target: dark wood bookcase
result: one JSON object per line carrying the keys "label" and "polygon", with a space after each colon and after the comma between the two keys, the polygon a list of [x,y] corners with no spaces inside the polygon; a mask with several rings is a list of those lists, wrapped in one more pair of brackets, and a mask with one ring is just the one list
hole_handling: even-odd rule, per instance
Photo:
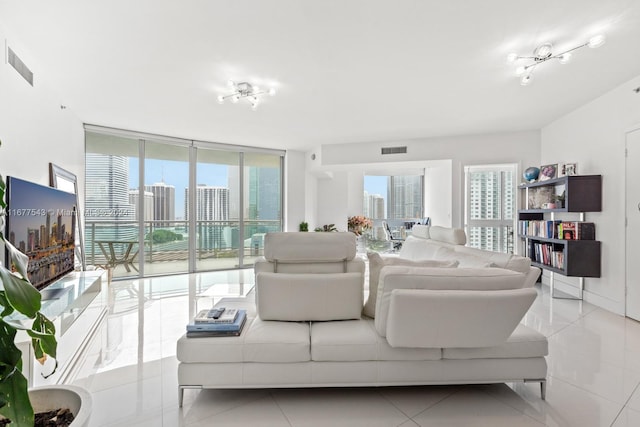
{"label": "dark wood bookcase", "polygon": [[[580,214],[579,222],[585,222],[585,213],[602,211],[602,175],[579,175],[562,177],[549,180],[522,184],[519,187],[525,199],[526,208],[518,212],[519,230],[523,221],[532,220],[556,220],[555,214],[568,212]],[[597,240],[568,240],[524,234],[520,231],[518,236],[524,240],[526,255],[532,259],[532,264],[553,273],[580,278],[580,300],[583,292],[583,277],[601,277],[601,242]],[[550,250],[562,253],[562,265],[553,266],[549,263],[536,262],[536,249],[543,246]]]}

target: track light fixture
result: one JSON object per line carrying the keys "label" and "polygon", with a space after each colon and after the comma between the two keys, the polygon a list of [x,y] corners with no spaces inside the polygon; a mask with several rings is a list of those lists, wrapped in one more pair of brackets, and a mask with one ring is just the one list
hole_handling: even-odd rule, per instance
{"label": "track light fixture", "polygon": [[590,38],[587,42],[572,48],[556,54],[552,53],[553,45],[550,43],[545,43],[538,46],[533,52],[533,56],[522,56],[515,53],[508,54],[507,62],[512,63],[522,60],[529,61],[528,65],[520,66],[516,69],[516,75],[521,76],[520,84],[526,86],[530,84],[533,76],[533,72],[537,66],[552,59],[557,59],[562,65],[570,62],[573,52],[584,47],[596,48],[605,43],[605,35],[597,35]]}
{"label": "track light fixture", "polygon": [[231,80],[228,83],[229,88],[232,92],[225,95],[219,95],[217,98],[219,103],[223,104],[226,99],[230,99],[232,103],[236,103],[242,99],[246,99],[250,103],[253,110],[255,111],[260,101],[259,95],[267,94],[271,96],[275,95],[275,89],[271,88],[267,90],[262,90],[257,87],[247,82],[241,82],[237,83]]}

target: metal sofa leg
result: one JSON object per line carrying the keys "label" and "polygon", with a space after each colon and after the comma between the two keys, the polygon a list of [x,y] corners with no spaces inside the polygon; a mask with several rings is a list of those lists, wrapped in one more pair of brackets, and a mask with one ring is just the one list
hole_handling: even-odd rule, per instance
{"label": "metal sofa leg", "polygon": [[540,390],[541,398],[542,400],[546,400],[546,380],[542,380],[541,382],[540,380]]}
{"label": "metal sofa leg", "polygon": [[182,408],[183,404],[184,392],[184,388],[183,386],[179,386],[179,391],[178,389],[179,394],[178,399],[179,397],[179,407]]}

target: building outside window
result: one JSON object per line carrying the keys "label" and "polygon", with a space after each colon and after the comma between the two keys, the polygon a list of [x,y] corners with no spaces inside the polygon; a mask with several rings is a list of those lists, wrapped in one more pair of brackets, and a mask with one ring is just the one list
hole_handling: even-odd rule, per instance
{"label": "building outside window", "polygon": [[402,219],[423,218],[424,190],[424,175],[401,175],[365,175],[364,184],[363,215],[373,219]]}
{"label": "building outside window", "polygon": [[465,182],[466,188],[465,213],[467,240],[469,246],[492,251],[514,253],[514,224],[516,202],[515,197],[515,165],[509,165],[485,166],[465,167]]}
{"label": "building outside window", "polygon": [[115,266],[114,277],[174,273],[250,267],[258,256],[262,255],[265,232],[282,230],[283,151],[258,149],[156,136],[126,131],[113,130],[89,125],[85,135],[86,154],[85,235],[87,259],[91,264],[102,265],[128,258],[130,262]]}

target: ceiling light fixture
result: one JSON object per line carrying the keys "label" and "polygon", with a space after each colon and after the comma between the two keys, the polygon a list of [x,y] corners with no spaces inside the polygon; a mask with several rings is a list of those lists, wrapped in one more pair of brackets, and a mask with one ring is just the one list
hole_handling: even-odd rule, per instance
{"label": "ceiling light fixture", "polygon": [[237,83],[231,80],[228,83],[231,93],[224,95],[219,95],[217,98],[219,103],[223,104],[226,99],[230,99],[232,103],[236,103],[242,99],[246,99],[250,103],[253,110],[255,111],[260,101],[259,95],[267,94],[271,96],[275,95],[275,89],[271,88],[267,90],[263,90],[247,82],[241,82]]}
{"label": "ceiling light fixture", "polygon": [[525,60],[532,61],[528,65],[520,66],[516,69],[516,75],[521,77],[521,85],[525,86],[530,84],[532,79],[532,74],[536,67],[541,64],[552,59],[557,59],[562,64],[566,64],[571,61],[573,51],[585,47],[596,48],[605,43],[605,35],[597,35],[590,38],[587,42],[572,48],[556,54],[552,53],[553,45],[550,43],[544,43],[537,47],[533,52],[533,56],[522,56],[515,53],[512,53],[507,56],[507,63],[514,63],[520,60]]}

